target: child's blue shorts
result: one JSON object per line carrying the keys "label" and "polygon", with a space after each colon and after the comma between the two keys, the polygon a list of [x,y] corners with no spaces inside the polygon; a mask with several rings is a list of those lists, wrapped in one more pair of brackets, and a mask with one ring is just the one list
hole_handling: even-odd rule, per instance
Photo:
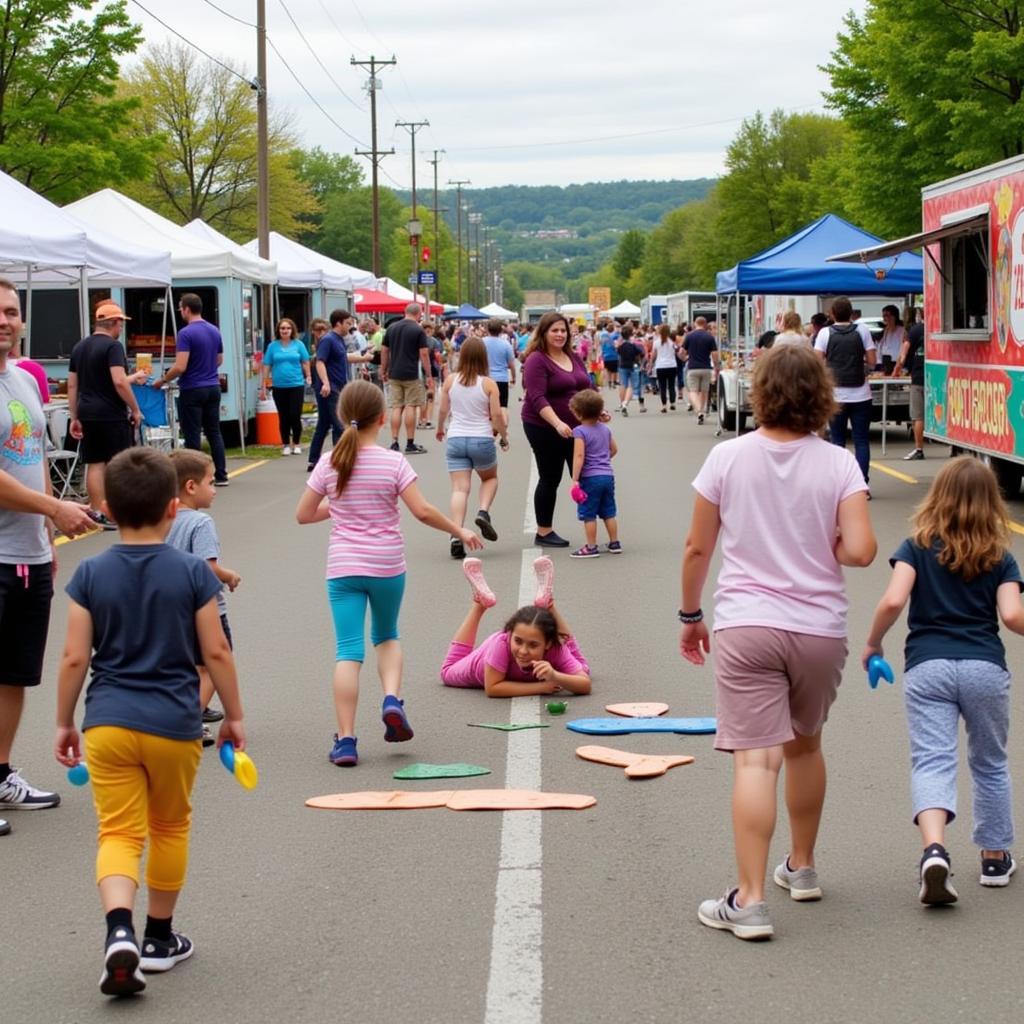
{"label": "child's blue shorts", "polygon": [[617,513],[615,499],[615,481],[613,475],[600,475],[581,478],[579,487],[587,493],[587,499],[578,506],[578,521],[591,521],[599,518],[604,520],[616,517]]}

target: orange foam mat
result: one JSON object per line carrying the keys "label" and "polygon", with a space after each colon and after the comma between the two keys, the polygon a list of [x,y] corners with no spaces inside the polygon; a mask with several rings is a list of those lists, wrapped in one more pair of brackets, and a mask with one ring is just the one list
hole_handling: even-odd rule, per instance
{"label": "orange foam mat", "polygon": [[305,806],[321,809],[348,810],[396,810],[446,807],[453,810],[515,810],[584,809],[595,806],[596,797],[579,794],[550,793],[523,790],[465,789],[452,791],[418,792],[394,791],[371,791],[333,794],[309,798]]}
{"label": "orange foam mat", "polygon": [[645,778],[663,775],[671,768],[693,763],[694,757],[686,755],[651,755],[628,752],[600,746],[591,745],[577,748],[576,755],[582,759],[624,768],[627,776],[631,778]]}
{"label": "orange foam mat", "polygon": [[353,810],[390,810],[419,809],[445,807],[452,795],[452,791],[436,791],[410,792],[409,791],[370,791],[332,794],[310,798],[306,802],[306,806],[322,809]]}
{"label": "orange foam mat", "polygon": [[453,810],[520,810],[569,809],[584,809],[594,806],[597,802],[595,797],[581,794],[553,793],[524,790],[505,790],[465,789],[455,791],[446,805]]}
{"label": "orange foam mat", "polygon": [[605,711],[623,717],[656,717],[666,714],[669,709],[669,705],[657,702],[652,702],[642,703],[621,703],[605,705]]}

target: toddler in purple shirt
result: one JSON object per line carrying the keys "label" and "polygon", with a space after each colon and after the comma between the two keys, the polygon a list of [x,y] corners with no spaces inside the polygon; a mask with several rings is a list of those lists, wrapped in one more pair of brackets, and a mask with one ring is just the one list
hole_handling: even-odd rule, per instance
{"label": "toddler in purple shirt", "polygon": [[617,453],[618,449],[610,428],[599,420],[605,405],[599,392],[588,389],[577,392],[570,402],[570,409],[581,424],[573,429],[574,447],[572,474],[573,487],[572,496],[578,503],[578,519],[584,523],[586,543],[570,553],[573,558],[595,558],[600,554],[597,544],[597,518],[602,519],[608,535],[607,553],[619,554],[622,550],[618,537],[615,496],[615,484],[611,460]]}

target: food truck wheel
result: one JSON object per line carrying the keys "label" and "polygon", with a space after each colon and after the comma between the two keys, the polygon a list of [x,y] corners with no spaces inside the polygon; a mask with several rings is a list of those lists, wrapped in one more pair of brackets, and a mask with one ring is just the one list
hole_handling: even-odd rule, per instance
{"label": "food truck wheel", "polygon": [[1019,494],[1024,473],[1024,466],[1014,462],[993,458],[990,463],[999,483],[1000,488],[1005,498],[1012,499]]}
{"label": "food truck wheel", "polygon": [[736,422],[736,413],[734,409],[730,410],[727,405],[725,389],[724,384],[720,379],[717,394],[717,412],[719,425],[722,431],[730,432],[735,430]]}

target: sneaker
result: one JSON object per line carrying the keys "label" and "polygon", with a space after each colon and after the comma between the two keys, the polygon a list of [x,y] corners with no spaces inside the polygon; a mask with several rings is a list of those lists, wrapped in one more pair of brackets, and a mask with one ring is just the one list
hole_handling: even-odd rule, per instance
{"label": "sneaker", "polygon": [[401,450],[398,440],[394,440],[390,446],[390,450],[397,452]]}
{"label": "sneaker", "polygon": [[329,758],[334,765],[344,767],[352,767],[358,765],[357,741],[355,737],[340,737],[335,733],[333,746]]}
{"label": "sneaker", "polygon": [[480,510],[477,515],[474,522],[484,538],[489,541],[493,542],[498,539],[498,535],[492,524],[489,512],[485,510]]}
{"label": "sneaker", "polygon": [[60,805],[60,796],[56,793],[44,791],[34,788],[23,779],[16,769],[12,769],[6,780],[0,782],[0,810],[28,810],[52,808]]}
{"label": "sneaker", "polygon": [[160,973],[168,971],[181,962],[191,957],[194,951],[194,947],[190,939],[180,933],[172,932],[171,939],[166,941],[144,936],[140,964],[143,972]]}
{"label": "sneaker", "polygon": [[418,424],[418,429],[431,429],[433,425],[431,421],[427,420]]}
{"label": "sneaker", "polygon": [[805,867],[797,869],[791,869],[788,856],[775,869],[773,877],[776,884],[790,892],[791,899],[798,901],[815,901],[822,899],[822,891],[819,885],[816,870],[812,867]]}
{"label": "sneaker", "polygon": [[89,517],[98,528],[105,531],[117,531],[117,525],[104,514],[95,510],[89,510]]}
{"label": "sneaker", "polygon": [[427,449],[424,447],[412,441],[408,441],[404,450],[405,454],[417,454],[426,453]]}
{"label": "sneaker", "polygon": [[949,855],[942,844],[933,844],[925,849],[920,862],[920,887],[919,898],[921,903],[932,906],[950,904],[957,901],[958,895],[950,881],[951,872]]}
{"label": "sneaker", "polygon": [[600,556],[600,552],[597,546],[584,545],[570,553],[570,557],[575,558],[592,558]]}
{"label": "sneaker", "polygon": [[201,742],[204,749],[214,746],[216,741],[209,726],[207,725],[202,725],[202,731]]}
{"label": "sneaker", "polygon": [[104,961],[104,971],[100,980],[100,990],[104,995],[115,996],[131,995],[143,991],[146,986],[146,980],[139,969],[140,965],[140,951],[134,934],[129,928],[118,927],[113,929],[107,937]]}
{"label": "sneaker", "polygon": [[450,553],[452,558],[461,560],[465,558],[465,550],[464,545],[461,539],[453,537],[450,543]]}
{"label": "sneaker", "polygon": [[639,410],[641,413],[645,413],[648,411],[646,406],[643,402],[639,402]]}
{"label": "sneaker", "polygon": [[224,714],[222,710],[209,706],[203,709],[202,716],[202,722],[207,724],[217,722],[223,720]]}
{"label": "sneaker", "polygon": [[226,477],[222,478],[215,478],[214,483],[214,487],[226,487],[230,486],[230,480]]}
{"label": "sneaker", "polygon": [[628,418],[629,414],[629,412],[628,407],[622,407],[621,412],[623,416]]}
{"label": "sneaker", "polygon": [[903,461],[911,461],[922,460],[926,457],[922,449],[916,448],[903,457]]}
{"label": "sneaker", "polygon": [[408,722],[404,709],[404,702],[393,696],[388,696],[383,700],[382,719],[386,727],[385,742],[404,742],[412,739],[414,734]]}
{"label": "sneaker", "polygon": [[302,454],[302,446],[297,444],[292,446],[292,450],[293,454]]}
{"label": "sneaker", "polygon": [[542,608],[549,608],[553,602],[553,590],[554,568],[552,561],[546,556],[540,556],[533,561],[533,569],[537,582],[537,588],[534,600],[534,606]]}
{"label": "sneaker", "polygon": [[668,412],[667,411],[666,407],[663,406],[660,411],[662,414],[666,414]]}
{"label": "sneaker", "polygon": [[669,409],[674,412],[675,410],[676,412],[676,406],[674,405],[670,405]]}
{"label": "sneaker", "polygon": [[704,421],[704,414],[700,412],[697,416],[697,421],[698,425],[703,425]]}
{"label": "sneaker", "polygon": [[1009,851],[1003,851],[1002,858],[983,858],[981,875],[979,880],[981,885],[987,887],[1003,887],[1009,884],[1010,877],[1016,872],[1016,863]]}
{"label": "sneaker", "polygon": [[605,550],[609,553],[618,554],[623,552],[621,542],[616,540],[607,544]]}
{"label": "sneaker", "polygon": [[534,546],[555,547],[561,548],[570,546],[569,541],[561,538],[556,532],[552,531],[543,535],[535,533]]}
{"label": "sneaker", "polygon": [[281,452],[282,456],[290,456],[292,453],[292,448],[289,446],[284,446]]}
{"label": "sneaker", "polygon": [[746,940],[763,940],[773,938],[774,931],[768,916],[767,905],[764,901],[742,908],[735,907],[734,902],[738,890],[734,888],[721,898],[706,900],[701,903],[698,910],[698,917],[701,923],[712,928],[730,931],[738,938]]}
{"label": "sneaker", "polygon": [[496,603],[496,597],[484,578],[481,559],[472,557],[463,559],[462,566],[463,572],[471,587],[473,594],[473,600],[485,608],[493,607]]}

